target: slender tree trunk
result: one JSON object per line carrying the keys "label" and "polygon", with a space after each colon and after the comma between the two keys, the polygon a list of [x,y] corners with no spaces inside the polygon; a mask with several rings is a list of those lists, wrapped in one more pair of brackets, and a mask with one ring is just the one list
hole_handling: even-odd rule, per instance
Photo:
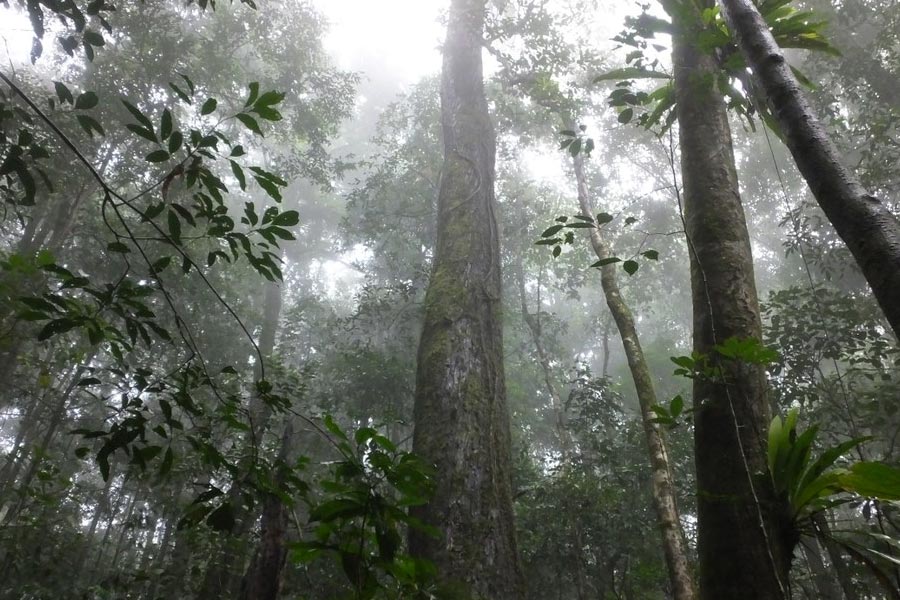
{"label": "slender tree trunk", "polygon": [[134,515],[135,508],[138,500],[138,490],[135,490],[130,499],[127,509],[124,511],[122,525],[114,548],[114,552],[108,566],[109,573],[114,573],[118,570],[119,561],[125,547],[125,543],[130,533],[135,529],[131,522]]}
{"label": "slender tree trunk", "polygon": [[[671,477],[667,448],[659,425],[653,421],[656,415],[651,408],[658,403],[651,374],[642,350],[631,310],[622,296],[618,284],[615,264],[601,266],[601,281],[608,306],[618,329],[637,394],[651,467],[651,492],[657,516],[669,577],[675,600],[692,600],[695,596],[694,583],[678,512],[675,487]],[[584,157],[580,154],[572,160],[577,186],[579,204],[583,216],[591,218],[594,213],[584,168]],[[599,260],[612,256],[610,249],[602,237],[598,228],[591,228],[590,235],[592,247]]]}
{"label": "slender tree trunk", "polygon": [[813,517],[816,531],[816,538],[826,550],[830,562],[834,570],[846,600],[859,600],[860,596],[856,588],[853,583],[851,575],[847,567],[846,558],[841,550],[840,546],[835,542],[831,534],[830,529],[826,515],[820,512]]}
{"label": "slender tree trunk", "polygon": [[817,597],[822,600],[843,600],[843,595],[840,588],[832,576],[824,562],[818,541],[815,537],[806,538],[801,545],[817,593]]}
{"label": "slender tree trunk", "polygon": [[[0,471],[0,504],[7,501],[7,492],[11,491],[14,483],[24,463],[27,456],[26,448],[30,442],[40,411],[37,403],[31,402],[25,409],[25,413],[20,421],[15,440],[9,452],[4,459],[4,463]],[[4,522],[4,516],[0,513],[0,523]]]}
{"label": "slender tree trunk", "polygon": [[735,34],[742,53],[764,91],[794,159],[821,208],[851,251],[895,333],[900,337],[900,221],[886,205],[866,191],[856,176],[842,164],[837,150],[805,98],[796,79],[763,18],[751,0],[722,0],[731,27]]}
{"label": "slender tree trunk", "polygon": [[[147,600],[156,600],[158,591],[161,581],[161,576],[165,571],[165,567],[169,552],[169,548],[176,524],[174,514],[166,514],[163,516],[164,526],[164,532],[152,561],[150,577],[146,588],[147,590],[145,596]],[[168,513],[175,512],[170,510]]]}
{"label": "slender tree trunk", "polygon": [[501,325],[500,260],[497,225],[494,214],[494,179],[495,141],[483,85],[482,53],[486,0],[452,0],[444,49],[441,94],[444,161],[438,199],[438,236],[425,305],[424,326],[419,348],[414,419],[413,450],[437,468],[436,491],[430,503],[414,511],[418,517],[442,530],[443,536],[438,541],[417,531],[410,534],[410,549],[414,554],[432,561],[445,585],[465,588],[472,597],[494,600],[523,599],[523,578],[518,559],[512,507],[510,437],[504,385]]}
{"label": "slender tree trunk", "polygon": [[703,27],[699,11],[714,4],[705,0],[700,5],[680,4],[684,10],[672,12],[676,27],[672,43],[683,184],[685,228],[689,247],[694,315],[694,350],[722,370],[722,376],[694,378],[695,458],[697,476],[700,586],[701,599],[759,600],[782,599],[787,595],[789,569],[795,538],[786,501],[776,497],[767,469],[766,438],[769,419],[768,388],[762,366],[718,359],[715,346],[731,338],[761,340],[761,326],[750,244],[740,197],[726,108],[716,82],[718,68],[714,57],[697,46]]}
{"label": "slender tree trunk", "polygon": [[[248,484],[247,465],[243,465],[244,475],[236,480],[228,492],[228,500],[233,508],[235,519],[235,524],[231,531],[222,534],[221,546],[215,549],[197,597],[202,600],[209,600],[233,595],[239,591],[246,553],[246,546],[243,539],[250,530],[255,520],[255,514],[251,514],[246,508],[242,499],[243,492]],[[258,346],[260,355],[267,361],[274,350],[282,305],[281,288],[275,284],[267,284],[263,300],[263,319]],[[249,445],[252,452],[258,451],[272,412],[259,396],[254,396],[251,400],[249,409],[250,421]],[[262,363],[256,363],[256,379],[260,379],[263,372]]]}
{"label": "slender tree trunk", "polygon": [[[270,493],[263,502],[260,539],[255,553],[242,583],[240,595],[240,600],[276,600],[281,586],[284,566],[287,554],[286,541],[288,518],[287,508],[279,496]],[[294,430],[292,421],[288,420],[283,433],[278,459],[279,463],[279,470],[276,476],[276,485],[281,486],[285,481],[285,465],[290,457],[293,444]]]}
{"label": "slender tree trunk", "polygon": [[[521,253],[517,257],[517,278],[523,319],[529,328],[543,375],[545,386],[550,399],[554,415],[556,433],[562,450],[562,473],[568,472],[572,463],[572,441],[570,432],[566,428],[565,409],[555,382],[549,357],[544,347],[540,317],[540,305],[537,314],[531,314],[528,307]],[[570,520],[573,529],[575,550],[571,558],[574,562],[576,593],[577,600],[588,599],[587,582],[583,553],[584,542],[582,529],[580,525],[578,512],[567,499],[564,508],[565,518]],[[540,290],[541,281],[540,276],[537,282]]]}
{"label": "slender tree trunk", "polygon": [[[38,472],[41,464],[45,458],[46,452],[53,441],[57,431],[64,419],[69,400],[84,370],[84,366],[80,366],[70,370],[69,381],[60,396],[56,404],[52,407],[49,417],[49,421],[39,444],[35,450],[28,468],[18,485],[20,500],[16,507],[7,516],[13,520],[26,505],[29,496],[25,492]],[[84,362],[89,363],[93,355]]]}
{"label": "slender tree trunk", "polygon": [[103,537],[98,546],[96,558],[93,565],[93,573],[95,581],[101,579],[102,574],[101,567],[105,553],[106,553],[107,545],[112,534],[112,530],[115,518],[120,509],[125,498],[125,483],[124,481],[118,492],[115,504],[109,512]]}

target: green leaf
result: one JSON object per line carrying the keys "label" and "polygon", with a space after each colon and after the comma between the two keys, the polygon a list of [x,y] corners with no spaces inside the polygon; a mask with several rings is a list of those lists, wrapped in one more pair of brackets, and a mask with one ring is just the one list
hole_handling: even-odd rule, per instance
{"label": "green leaf", "polygon": [[56,335],[64,333],[78,326],[78,322],[72,319],[66,318],[59,318],[51,321],[44,326],[37,336],[38,341],[44,341]]}
{"label": "green leaf", "polygon": [[69,89],[66,85],[58,81],[54,81],[54,87],[58,98],[61,103],[65,103],[74,104],[74,99],[73,95]]}
{"label": "green leaf", "polygon": [[349,441],[346,435],[335,422],[333,418],[329,415],[327,415],[323,418],[323,422],[327,430],[342,440]]}
{"label": "green leaf", "polygon": [[248,107],[255,103],[258,97],[259,93],[259,82],[250,82],[249,87],[250,93],[244,107]]}
{"label": "green leaf", "polygon": [[183,134],[179,131],[174,131],[169,139],[168,144],[168,150],[170,154],[174,154],[176,152],[181,148],[183,141]]}
{"label": "green leaf", "polygon": [[573,140],[573,141],[568,147],[568,152],[572,157],[576,157],[580,153],[582,145],[582,141],[579,137],[578,139]]}
{"label": "green leaf", "polygon": [[554,225],[545,230],[541,235],[542,238],[548,238],[554,236],[565,226],[560,224],[558,225]]}
{"label": "green leaf", "polygon": [[232,172],[238,182],[239,186],[242,191],[246,190],[246,178],[243,170],[239,164],[233,160],[229,160]]}
{"label": "green leaf", "polygon": [[365,505],[355,500],[347,498],[338,498],[333,500],[327,501],[311,509],[309,515],[309,521],[313,522],[316,521],[328,522],[340,518],[344,519],[363,515],[367,512]]}
{"label": "green leaf", "polygon": [[188,104],[192,104],[192,101],[189,95],[183,91],[180,87],[175,84],[170,82],[169,86],[175,93],[178,98],[184,102]]}
{"label": "green leaf", "polygon": [[272,221],[272,224],[284,227],[296,226],[299,222],[299,213],[293,210],[289,210],[278,214]]}
{"label": "green leaf", "polygon": [[76,116],[77,121],[84,131],[93,139],[94,132],[101,136],[106,135],[102,127],[95,119],[90,116],[81,114]]}
{"label": "green leaf", "polygon": [[143,138],[154,143],[158,143],[158,139],[153,131],[144,127],[131,123],[130,123],[125,126],[129,130]]}
{"label": "green leaf", "polygon": [[622,259],[618,257],[608,257],[591,264],[589,268],[597,268],[616,263],[621,262]]}
{"label": "green leaf", "polygon": [[163,162],[169,160],[170,156],[166,150],[157,150],[148,154],[145,158],[146,161],[152,163],[158,163]]}
{"label": "green leaf", "polygon": [[267,91],[252,104],[258,108],[272,106],[281,103],[285,97],[284,93],[273,91]]}
{"label": "green leaf", "polygon": [[850,467],[849,472],[840,475],[839,483],[844,490],[855,493],[861,496],[870,497],[885,500],[900,500],[900,470],[881,462],[859,462]]}
{"label": "green leaf", "polygon": [[684,406],[684,398],[680,395],[676,395],[670,403],[670,412],[672,416],[676,418],[682,413]]}
{"label": "green leaf", "polygon": [[594,82],[597,83],[607,81],[619,81],[631,79],[642,79],[646,78],[659,79],[671,79],[670,75],[666,73],[638,67],[628,67],[613,70],[595,77]]}
{"label": "green leaf", "polygon": [[609,223],[614,219],[613,215],[606,213],[599,213],[596,218],[597,225],[603,225]]}
{"label": "green leaf", "polygon": [[257,121],[251,116],[245,113],[240,113],[235,116],[242,124],[254,133],[258,135],[263,136],[262,132]]}
{"label": "green leaf", "polygon": [[181,236],[181,223],[179,217],[174,211],[170,209],[167,215],[167,222],[169,235],[176,244],[180,244]]}
{"label": "green leaf", "polygon": [[152,263],[150,269],[152,274],[158,274],[165,270],[170,264],[172,260],[172,256],[164,256],[157,260]]}
{"label": "green leaf", "polygon": [[98,105],[99,101],[97,94],[91,91],[87,91],[79,95],[74,104],[75,109],[84,110],[92,109]]}
{"label": "green leaf", "polygon": [[164,477],[171,471],[174,461],[174,456],[171,447],[167,447],[165,454],[159,468],[159,476]]}
{"label": "green leaf", "polygon": [[208,98],[204,103],[201,108],[201,115],[207,115],[211,113],[216,110],[217,104],[217,100],[214,98]]}
{"label": "green leaf", "polygon": [[630,122],[633,117],[634,112],[633,108],[627,108],[618,114],[617,121],[622,124],[626,124]]}
{"label": "green leaf", "polygon": [[623,268],[630,276],[637,272],[639,268],[639,264],[636,261],[630,260],[623,262]]}
{"label": "green leaf", "polygon": [[120,100],[125,107],[143,127],[150,131],[154,131],[154,126],[150,119],[146,116],[134,105],[124,99]]}
{"label": "green leaf", "polygon": [[162,113],[160,125],[160,138],[164,140],[168,139],[173,130],[173,119],[171,111],[167,108]]}
{"label": "green leaf", "polygon": [[112,252],[121,253],[128,253],[131,251],[128,245],[121,242],[112,242],[107,245],[107,249]]}
{"label": "green leaf", "polygon": [[654,250],[648,250],[641,253],[644,257],[650,260],[658,260],[659,256],[659,255],[658,251]]}

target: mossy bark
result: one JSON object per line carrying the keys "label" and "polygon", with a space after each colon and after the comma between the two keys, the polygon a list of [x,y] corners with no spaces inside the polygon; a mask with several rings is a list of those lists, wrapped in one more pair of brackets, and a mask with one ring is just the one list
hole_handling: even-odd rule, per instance
{"label": "mossy bark", "polygon": [[[637,394],[651,468],[651,493],[656,511],[663,549],[674,599],[679,600],[694,600],[695,588],[676,502],[676,492],[671,473],[667,449],[663,435],[658,424],[653,421],[656,416],[652,409],[657,400],[651,374],[640,343],[632,312],[622,295],[617,280],[617,266],[612,264],[601,267],[601,283],[608,306],[618,329]],[[579,204],[583,216],[592,218],[594,212],[587,183],[583,155],[578,155],[572,160],[577,187]],[[605,259],[613,255],[596,227],[589,231],[592,247],[598,259]]]}
{"label": "mossy bark", "polygon": [[438,232],[430,283],[426,294],[424,324],[419,348],[415,406],[414,451],[436,467],[437,489],[431,502],[414,513],[443,532],[438,540],[415,531],[410,534],[410,551],[434,562],[444,583],[474,598],[500,600],[524,598],[522,576],[517,556],[511,494],[510,436],[505,398],[500,311],[500,261],[497,226],[494,215],[494,179],[495,139],[484,92],[481,57],[486,0],[452,0],[443,60],[441,92],[444,160],[438,199]]}
{"label": "mossy bark", "polygon": [[717,85],[718,67],[713,56],[697,47],[702,24],[698,10],[714,5],[708,0],[701,6],[682,4],[673,16],[676,26],[673,57],[684,196],[684,208],[691,265],[695,351],[707,357],[724,370],[724,377],[694,379],[695,453],[698,493],[699,567],[701,599],[760,600],[785,598],[792,550],[795,543],[786,502],[777,496],[767,471],[766,438],[770,417],[768,391],[763,367],[734,361],[716,361],[715,345],[732,337],[761,339],[761,326],[750,243],[739,192],[730,131],[725,106]]}

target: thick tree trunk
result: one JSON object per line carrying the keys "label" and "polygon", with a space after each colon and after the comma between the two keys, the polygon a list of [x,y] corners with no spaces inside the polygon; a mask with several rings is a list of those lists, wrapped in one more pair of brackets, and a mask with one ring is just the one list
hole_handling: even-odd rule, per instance
{"label": "thick tree trunk", "polygon": [[719,361],[714,346],[730,338],[761,340],[761,327],[749,237],[739,194],[731,138],[725,105],[715,83],[718,70],[714,57],[697,46],[702,26],[699,10],[712,3],[673,15],[676,25],[673,56],[684,197],[685,224],[690,256],[694,318],[694,350],[722,369],[723,377],[698,377],[694,379],[695,459],[697,476],[700,586],[701,599],[759,600],[780,599],[786,597],[791,556],[796,539],[791,530],[788,506],[776,496],[767,470],[766,439],[769,416],[768,390],[763,368],[738,361]]}
{"label": "thick tree trunk", "polygon": [[735,32],[740,49],[765,94],[796,163],[823,211],[851,251],[895,333],[900,337],[900,221],[886,205],[865,190],[857,177],[842,164],[836,148],[806,100],[795,77],[763,18],[751,0],[722,0],[731,28]]}
{"label": "thick tree trunk", "polygon": [[[643,427],[651,464],[651,492],[657,516],[669,577],[675,600],[692,600],[695,596],[694,583],[678,512],[675,487],[671,477],[667,448],[659,425],[653,421],[656,415],[651,408],[658,403],[651,374],[642,350],[631,310],[622,296],[617,281],[616,265],[601,266],[601,281],[607,304],[619,331],[639,402]],[[579,204],[583,216],[591,218],[594,213],[584,168],[584,160],[581,154],[572,160],[577,186]],[[592,228],[589,233],[592,247],[598,259],[605,259],[613,255],[597,228]]]}
{"label": "thick tree trunk", "polygon": [[430,503],[414,511],[419,518],[443,530],[440,540],[414,531],[410,536],[410,550],[416,555],[433,561],[444,584],[464,588],[475,598],[507,600],[524,598],[522,573],[518,562],[511,496],[510,437],[504,385],[500,307],[500,258],[497,226],[494,215],[494,177],[495,141],[483,85],[482,54],[486,0],[451,0],[444,55],[441,91],[444,162],[438,200],[438,234],[433,266],[425,301],[424,327],[419,347],[415,407],[414,451],[437,468],[436,491]]}

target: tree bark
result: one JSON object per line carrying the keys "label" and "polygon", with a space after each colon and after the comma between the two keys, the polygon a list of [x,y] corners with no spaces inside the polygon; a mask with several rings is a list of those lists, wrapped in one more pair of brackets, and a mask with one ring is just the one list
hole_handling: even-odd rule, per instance
{"label": "tree bark", "polygon": [[750,243],[739,192],[731,138],[725,106],[716,82],[719,70],[714,57],[697,46],[703,26],[699,11],[714,5],[708,0],[698,6],[688,3],[683,11],[672,11],[677,31],[673,36],[673,57],[684,198],[685,227],[690,254],[695,351],[722,370],[723,376],[694,378],[695,460],[697,477],[700,589],[701,599],[762,600],[786,598],[792,550],[796,542],[786,501],[777,497],[767,470],[766,437],[769,420],[768,388],[762,366],[718,359],[715,346],[730,338],[761,340],[761,326]]}
{"label": "tree bark", "polygon": [[[565,409],[553,377],[553,371],[550,360],[543,343],[542,328],[540,320],[540,305],[537,314],[529,313],[521,253],[517,256],[517,278],[523,319],[530,331],[554,414],[555,427],[562,454],[562,474],[568,472],[572,464],[572,437],[566,426]],[[571,557],[575,574],[576,600],[584,600],[589,597],[583,552],[584,538],[578,514],[568,497],[561,508],[564,510],[566,519],[570,520],[574,536],[574,553]],[[538,280],[539,290],[541,285],[541,276]],[[560,586],[560,594],[564,586]]]}
{"label": "tree bark", "polygon": [[[658,404],[651,374],[641,347],[632,312],[622,296],[618,284],[615,264],[601,266],[601,281],[607,304],[618,329],[637,394],[651,468],[651,492],[661,534],[663,548],[674,600],[694,600],[695,589],[677,506],[675,485],[672,480],[667,449],[660,427],[653,420],[656,416],[651,407]],[[594,213],[584,168],[584,158],[580,153],[573,160],[579,203],[583,217],[592,218]],[[597,257],[603,259],[612,256],[610,249],[602,237],[598,228],[591,228],[590,233],[591,245]]]}
{"label": "tree bark", "polygon": [[859,600],[860,596],[853,582],[851,574],[847,567],[847,560],[840,547],[834,540],[825,513],[819,512],[813,518],[815,528],[816,538],[824,547],[846,600]]}
{"label": "tree bark", "polygon": [[[242,539],[250,530],[257,516],[247,510],[242,498],[243,492],[249,483],[249,465],[241,464],[242,474],[237,478],[228,492],[228,499],[233,509],[235,518],[232,530],[222,534],[220,546],[213,550],[214,554],[197,595],[200,600],[210,600],[226,596],[230,597],[239,592],[246,553],[246,547]],[[270,282],[265,288],[263,299],[263,317],[258,346],[260,358],[255,366],[255,379],[260,380],[264,371],[262,361],[268,360],[274,350],[282,305],[281,286]],[[258,394],[251,399],[249,409],[250,431],[246,442],[252,452],[258,451],[272,413],[271,409]]]}
{"label": "tree bark", "polygon": [[818,203],[853,255],[896,335],[900,336],[900,221],[883,202],[866,191],[856,176],[842,164],[837,150],[805,98],[796,79],[763,18],[751,0],[722,0],[729,23],[744,57],[764,91],[787,145]]}
{"label": "tree bark", "polygon": [[805,539],[802,545],[803,550],[819,600],[844,600],[841,590],[824,563],[818,541],[815,537],[811,537]]}
{"label": "tree bark", "polygon": [[[241,584],[240,600],[276,600],[281,586],[284,566],[287,555],[286,539],[288,522],[288,514],[287,509],[280,497],[274,494],[268,494],[263,502],[260,539],[255,553]],[[285,465],[290,457],[293,442],[294,430],[292,422],[288,420],[283,433],[278,458],[279,462],[276,485],[281,486],[285,481]]]}
{"label": "tree bark", "polygon": [[511,496],[511,451],[502,359],[500,258],[497,226],[494,214],[494,181],[495,141],[483,85],[482,52],[486,0],[452,0],[444,49],[441,94],[444,161],[438,199],[438,232],[434,260],[425,302],[424,326],[418,353],[413,450],[436,467],[436,490],[431,502],[415,511],[416,516],[443,530],[439,540],[415,531],[410,534],[411,553],[433,561],[443,583],[475,598],[508,600],[524,598],[523,579],[518,559]]}

